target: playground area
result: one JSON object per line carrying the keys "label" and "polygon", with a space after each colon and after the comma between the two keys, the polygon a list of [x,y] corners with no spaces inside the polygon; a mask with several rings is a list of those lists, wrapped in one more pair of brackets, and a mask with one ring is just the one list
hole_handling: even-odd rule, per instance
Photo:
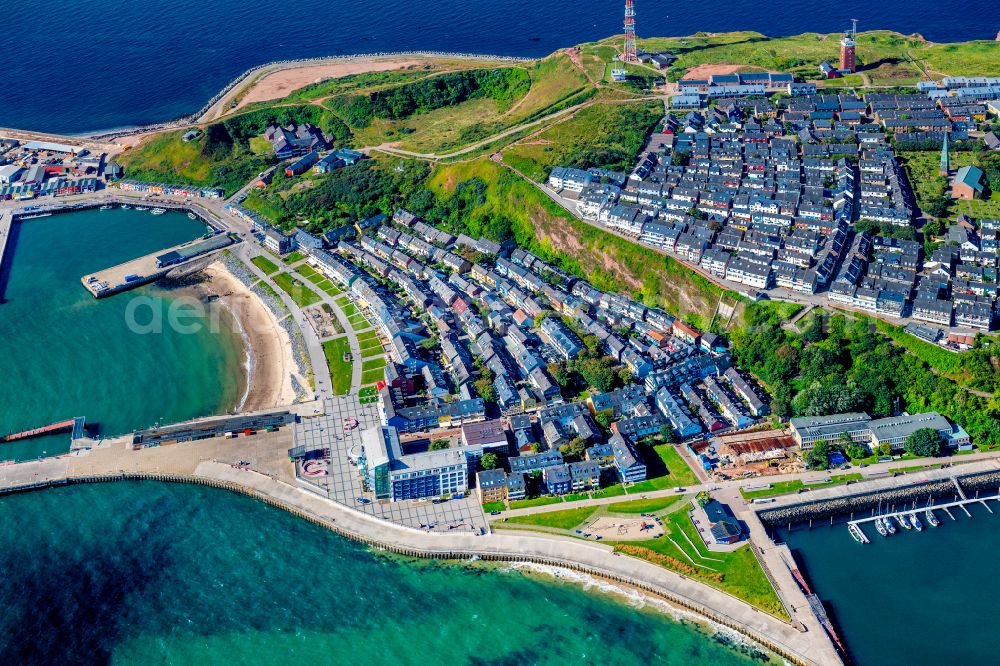
{"label": "playground area", "polygon": [[617,515],[600,515],[580,528],[580,530],[594,537],[600,537],[600,540],[617,541],[642,541],[651,539],[664,535],[663,526],[654,518],[640,517],[629,517]]}

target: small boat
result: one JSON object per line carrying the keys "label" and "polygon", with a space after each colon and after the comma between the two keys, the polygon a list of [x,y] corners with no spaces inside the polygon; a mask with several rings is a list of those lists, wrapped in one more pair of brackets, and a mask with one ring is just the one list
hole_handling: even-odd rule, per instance
{"label": "small boat", "polygon": [[188,218],[192,220],[194,220],[198,218],[192,212],[188,212],[187,215]]}
{"label": "small boat", "polygon": [[881,520],[883,520],[885,526],[890,535],[894,535],[898,531],[893,521],[889,517],[885,517]]}
{"label": "small boat", "polygon": [[866,544],[870,542],[859,526],[853,523],[849,523],[849,531],[852,537],[856,541],[859,543]]}
{"label": "small boat", "polygon": [[896,520],[899,522],[900,526],[908,530],[913,528],[908,518],[905,514],[900,513],[896,516]]}
{"label": "small boat", "polygon": [[163,208],[154,208],[150,210],[153,215],[161,215],[167,212],[167,210]]}
{"label": "small boat", "polygon": [[940,520],[936,516],[932,510],[929,507],[925,512],[925,517],[929,525],[933,527],[938,527],[940,524]]}
{"label": "small boat", "polygon": [[109,210],[113,208],[113,206],[109,204],[104,205],[100,206],[100,210]]}
{"label": "small boat", "polygon": [[910,513],[910,519],[912,522],[914,528],[918,531],[922,531],[923,527],[922,523],[917,516],[916,512]]}
{"label": "small boat", "polygon": [[888,531],[883,522],[883,518],[876,518],[875,523],[876,528],[880,535],[884,537],[888,537]]}

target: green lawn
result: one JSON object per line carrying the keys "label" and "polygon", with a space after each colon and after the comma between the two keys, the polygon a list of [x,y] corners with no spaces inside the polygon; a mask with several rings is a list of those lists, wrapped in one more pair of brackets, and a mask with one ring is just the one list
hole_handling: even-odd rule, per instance
{"label": "green lawn", "polygon": [[297,272],[311,281],[316,282],[311,278],[315,277],[320,280],[327,279],[327,278],[319,273],[311,266],[307,262],[295,268]]}
{"label": "green lawn", "polygon": [[613,497],[627,494],[625,489],[620,483],[597,490],[591,492],[591,496],[595,498],[604,497]]}
{"label": "green lawn", "polygon": [[748,544],[732,552],[714,552],[707,549],[687,513],[689,507],[683,507],[662,518],[666,536],[656,539],[639,542],[622,542],[614,544],[617,552],[647,560],[658,565],[685,575],[731,594],[783,620],[789,619],[778,597],[756,559]]}
{"label": "green lawn", "polygon": [[522,500],[517,500],[509,502],[510,509],[514,509],[541,506],[550,504],[559,503],[563,501],[561,497],[543,496],[541,497]]}
{"label": "green lawn", "polygon": [[289,265],[293,264],[302,260],[306,258],[304,254],[296,250],[290,253],[283,258],[283,262]]}
{"label": "green lawn", "polygon": [[384,367],[364,371],[361,376],[361,382],[363,385],[372,384],[384,380],[385,374]]}
{"label": "green lawn", "polygon": [[342,337],[323,343],[323,350],[330,370],[333,389],[336,395],[345,395],[350,391],[353,366],[350,361],[346,362],[343,359],[343,354],[351,352],[348,337]]}
{"label": "green lawn", "polygon": [[367,346],[363,345],[360,347],[360,351],[363,358],[368,358],[375,356],[381,355],[385,352],[381,344],[376,344],[374,345],[369,345]]}
{"label": "green lawn", "polygon": [[506,510],[506,506],[504,502],[488,502],[482,505],[483,511],[488,514],[494,511],[502,511]]}
{"label": "green lawn", "polygon": [[331,296],[337,296],[343,293],[341,289],[331,282],[328,286],[321,287],[325,293]]}
{"label": "green lawn", "polygon": [[272,278],[279,287],[289,295],[296,304],[303,308],[317,303],[321,301],[321,297],[311,290],[303,283],[294,278],[289,273],[281,273],[276,275]]}
{"label": "green lawn", "polygon": [[362,367],[362,371],[366,371],[376,369],[383,369],[386,365],[386,359],[382,357],[381,357],[363,361]]}
{"label": "green lawn", "polygon": [[271,275],[280,270],[279,266],[265,256],[260,255],[252,258],[251,262],[267,275]]}
{"label": "green lawn", "polygon": [[596,506],[579,508],[507,518],[502,522],[512,524],[541,526],[567,530],[572,530],[589,518],[597,510]]}
{"label": "green lawn", "polygon": [[679,495],[672,497],[641,499],[614,503],[607,505],[607,511],[614,513],[655,513],[663,510],[683,500],[683,495]]}
{"label": "green lawn", "polygon": [[354,331],[363,331],[370,328],[370,324],[363,318],[356,320],[352,317],[349,321]]}
{"label": "green lawn", "polygon": [[816,489],[844,484],[850,481],[856,481],[862,479],[862,474],[858,473],[847,473],[849,474],[831,475],[831,481],[825,483],[809,484],[805,484],[800,480],[796,480],[773,483],[771,488],[751,491],[746,491],[741,488],[741,493],[745,499],[755,499],[772,497],[796,492],[803,488]]}
{"label": "green lawn", "polygon": [[657,457],[648,456],[649,447],[645,447],[644,453],[646,458],[648,474],[653,477],[629,487],[629,493],[634,494],[670,488],[682,487],[696,484],[700,481],[673,445],[667,444],[663,444],[652,447]]}
{"label": "green lawn", "polygon": [[353,316],[358,313],[358,309],[356,305],[350,302],[346,299],[341,300],[340,298],[336,302],[341,308],[345,316],[349,318]]}

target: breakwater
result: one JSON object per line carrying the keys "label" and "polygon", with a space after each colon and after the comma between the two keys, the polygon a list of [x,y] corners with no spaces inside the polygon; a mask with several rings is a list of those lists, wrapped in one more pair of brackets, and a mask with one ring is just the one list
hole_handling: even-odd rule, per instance
{"label": "breakwater", "polygon": [[323,57],[280,60],[268,62],[251,68],[239,75],[217,93],[197,111],[170,121],[85,134],[79,136],[95,141],[109,141],[123,137],[143,133],[164,131],[210,120],[206,116],[213,108],[238,87],[256,75],[272,68],[277,71],[294,67],[313,66],[363,60],[382,60],[402,58],[447,59],[463,59],[512,63],[531,62],[531,58],[482,54],[423,51],[400,51]]}
{"label": "breakwater", "polygon": [[1000,471],[988,471],[963,476],[949,477],[927,481],[918,481],[910,485],[849,492],[849,487],[844,488],[845,492],[842,496],[798,503],[757,512],[759,517],[767,527],[781,527],[821,520],[835,520],[839,517],[849,517],[855,514],[868,514],[880,507],[884,511],[900,510],[916,502],[919,508],[929,500],[938,501],[950,501],[959,497],[959,490],[956,486],[956,482],[970,499],[980,492],[995,492],[1000,485]]}
{"label": "breakwater", "polygon": [[[445,538],[371,518],[254,472],[233,472],[226,464],[202,463],[195,474],[127,472],[122,473],[73,475],[50,484],[99,483],[126,480],[147,480],[205,485],[246,495],[283,510],[349,539],[376,549],[409,557],[442,560],[479,560],[497,562],[525,562],[571,570],[629,586],[693,612],[720,626],[736,631],[794,664],[827,664],[840,663],[834,653],[812,632],[803,633],[734,599],[655,566],[627,557],[615,557],[610,550],[552,539],[504,535],[449,535]],[[29,489],[12,487],[6,493]],[[34,482],[31,489],[43,486]]]}

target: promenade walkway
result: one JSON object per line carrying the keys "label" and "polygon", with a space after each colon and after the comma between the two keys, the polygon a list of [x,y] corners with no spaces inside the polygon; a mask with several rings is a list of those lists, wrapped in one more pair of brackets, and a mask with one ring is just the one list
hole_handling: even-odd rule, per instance
{"label": "promenade walkway", "polygon": [[[0,489],[77,481],[148,477],[215,485],[250,494],[327,527],[350,538],[412,556],[458,559],[477,558],[504,561],[528,561],[572,569],[635,586],[746,634],[798,664],[822,665],[842,663],[818,624],[803,632],[725,593],[639,559],[616,555],[609,546],[551,535],[516,533],[492,533],[479,536],[467,533],[435,533],[391,523],[350,508],[293,485],[290,481],[291,467],[281,448],[290,436],[288,429],[272,435],[273,439],[240,438],[236,440],[217,439],[135,451],[123,439],[105,443],[86,453],[0,468]],[[237,469],[224,460],[234,457],[251,460],[261,472]]]}

